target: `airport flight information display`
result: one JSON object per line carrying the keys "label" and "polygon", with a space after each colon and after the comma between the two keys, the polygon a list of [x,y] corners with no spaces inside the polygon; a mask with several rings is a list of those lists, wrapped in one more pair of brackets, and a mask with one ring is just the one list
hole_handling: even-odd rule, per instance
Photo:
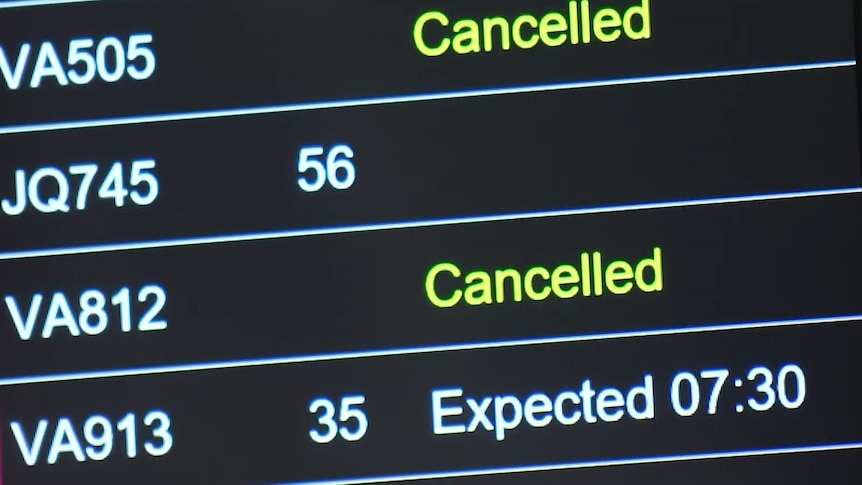
{"label": "airport flight information display", "polygon": [[25,0],[0,4],[0,485],[149,484],[594,483],[764,484],[858,483],[862,446],[862,173],[857,85],[855,1],[786,0]]}

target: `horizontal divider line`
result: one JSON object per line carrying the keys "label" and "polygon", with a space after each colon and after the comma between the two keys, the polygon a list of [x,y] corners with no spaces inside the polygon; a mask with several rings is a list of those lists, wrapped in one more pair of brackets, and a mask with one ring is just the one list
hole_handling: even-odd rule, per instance
{"label": "horizontal divider line", "polygon": [[566,463],[558,464],[483,469],[380,477],[313,481],[303,482],[287,482],[278,485],[362,485],[384,483],[478,477],[508,474],[517,474],[602,468],[626,466],[714,460],[737,458],[762,457],[783,455],[862,450],[862,442],[852,443],[778,448],[664,456]]}
{"label": "horizontal divider line", "polygon": [[48,6],[84,3],[105,2],[109,0],[16,0],[14,1],[8,1],[0,3],[0,10],[4,9],[25,8],[29,7]]}
{"label": "horizontal divider line", "polygon": [[173,239],[46,249],[0,252],[0,261],[140,250],[248,242],[318,236],[425,228],[548,218],[668,209],[810,198],[858,194],[862,194],[862,187],[852,187],[835,189],[712,198],[599,207],[555,210],[521,213],[434,219],[388,223],[365,224],[324,228],[303,229],[231,235]]}
{"label": "horizontal divider line", "polygon": [[415,347],[309,355],[177,365],[157,366],[139,368],[57,374],[37,376],[0,378],[0,387],[75,381],[172,374],[296,364],[429,354],[535,346],[681,335],[761,329],[768,329],[846,323],[862,321],[862,314],[856,315],[746,323],[712,325],[637,331],[631,331],[555,337],[482,342],[473,343]]}
{"label": "horizontal divider line", "polygon": [[343,108],[397,104],[418,102],[520,94],[629,85],[729,77],[826,69],[855,66],[857,60],[842,60],[838,61],[775,66],[635,77],[589,81],[584,81],[513,87],[468,90],[432,93],[364,98],[346,100],[288,104],[259,107],[227,109],[166,114],[110,118],[79,121],[57,122],[0,127],[0,135],[144,124],[196,120]]}

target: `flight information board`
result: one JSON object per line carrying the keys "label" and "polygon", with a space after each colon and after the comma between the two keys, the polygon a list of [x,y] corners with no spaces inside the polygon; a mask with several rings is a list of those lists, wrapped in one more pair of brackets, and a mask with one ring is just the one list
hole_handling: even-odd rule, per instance
{"label": "flight information board", "polygon": [[862,446],[862,351],[862,181],[857,86],[855,1],[759,0],[24,0],[0,2],[0,478],[0,485],[196,483],[246,485],[405,483],[858,483]]}

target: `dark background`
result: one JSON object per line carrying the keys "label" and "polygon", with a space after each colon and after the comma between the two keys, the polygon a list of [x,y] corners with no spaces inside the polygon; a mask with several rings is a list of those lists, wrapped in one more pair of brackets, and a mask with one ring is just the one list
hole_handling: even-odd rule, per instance
{"label": "dark background", "polygon": [[[860,326],[853,322],[831,325],[357,360],[118,379],[0,387],[3,479],[13,485],[67,483],[218,483],[242,485],[793,446],[862,442],[862,425],[857,414]],[[122,334],[113,316],[111,331],[96,337],[19,340],[4,305],[0,310],[0,377],[411,346],[862,314],[862,211],[858,194],[832,197],[288,239],[263,242],[0,261],[0,295],[14,295],[25,308],[33,294],[63,291],[72,299],[90,287],[112,294],[122,286],[162,285],[168,293],[166,332]],[[97,161],[105,169],[115,160],[155,157],[163,194],[149,208],[121,210],[92,201],[86,213],[0,217],[0,249],[7,251],[132,241],[810,190],[860,187],[857,69],[840,69],[197,121],[0,136],[0,198],[9,196],[14,169]],[[412,47],[412,19],[432,7],[459,17],[564,10],[567,2],[241,1],[116,1],[0,11],[0,44],[13,50],[22,42],[153,32],[159,65],[151,81],[0,92],[0,126],[171,112],[853,59],[854,52],[853,2],[653,0],[653,40],[425,59]],[[610,259],[640,260],[657,245],[665,251],[665,291],[658,293],[441,310],[429,305],[422,290],[426,270],[448,259],[469,270],[575,263],[582,251],[600,250]],[[431,434],[430,390],[459,385],[473,395],[555,393],[591,377],[599,385],[632,386],[648,372],[656,376],[657,418],[653,421],[517,430],[502,444],[486,434],[438,437]],[[113,457],[103,462],[24,465],[7,422],[70,416],[78,424],[91,415],[144,414],[153,409],[167,410],[173,420],[174,450],[162,459]],[[859,451],[475,478],[470,483],[855,483]],[[736,414],[732,406],[753,392],[729,390],[718,416],[673,417],[666,392],[675,371],[726,367],[739,377],[757,364],[777,368],[792,361],[804,367],[810,396],[801,410]],[[294,163],[301,146],[349,143],[357,153],[358,183],[345,192],[300,193]],[[365,393],[371,429],[359,444],[316,445],[308,439],[311,399]]]}

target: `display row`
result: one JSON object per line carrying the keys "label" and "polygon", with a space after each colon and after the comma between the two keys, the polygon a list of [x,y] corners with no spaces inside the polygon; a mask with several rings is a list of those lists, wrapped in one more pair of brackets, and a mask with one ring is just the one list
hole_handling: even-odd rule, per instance
{"label": "display row", "polygon": [[[862,266],[862,231],[856,223],[862,197],[851,195],[464,225],[459,226],[293,238],[280,240],[74,255],[0,262],[0,271],[8,276],[0,289],[0,352],[4,357],[4,377],[264,358],[276,358],[544,337],[553,337],[785,320],[844,318],[862,315],[861,286],[842,282],[847,267]],[[63,361],[48,358],[62,352]]]}
{"label": "display row", "polygon": [[[451,0],[404,2],[398,5],[352,5],[334,0],[294,2],[232,0],[220,3],[126,0],[107,2],[80,2],[3,10],[0,19],[0,78],[1,125],[232,108],[464,90],[690,73],[851,60],[855,58],[851,2],[813,9],[803,0],[757,3],[738,0],[715,2],[705,9],[684,0],[571,0],[546,0],[526,6],[513,6],[490,0],[465,4]],[[786,43],[788,33],[805,32],[805,43]],[[205,11],[207,22],[200,22],[201,11]]]}
{"label": "display row", "polygon": [[845,94],[856,84],[853,68],[838,69],[522,95],[268,115],[264,116],[2,136],[3,150],[14,155],[0,169],[0,230],[16,236],[0,240],[0,249],[8,251],[202,237],[227,237],[273,231],[305,230],[368,224],[390,224],[572,210],[839,189],[859,189],[857,111]]}
{"label": "display row", "polygon": [[777,329],[713,332],[400,356],[69,382],[0,387],[4,478],[11,483],[59,483],[60,479],[92,483],[147,483],[173,476],[214,484],[271,484],[318,480],[344,480],[336,483],[359,483],[363,478],[417,474],[470,475],[471,471],[543,466],[576,469],[588,463],[629,464],[695,459],[703,453],[726,457],[860,448],[860,414],[835,412],[862,398],[862,387],[845,378],[847,369],[860,366],[855,344],[862,335],[860,322]]}

